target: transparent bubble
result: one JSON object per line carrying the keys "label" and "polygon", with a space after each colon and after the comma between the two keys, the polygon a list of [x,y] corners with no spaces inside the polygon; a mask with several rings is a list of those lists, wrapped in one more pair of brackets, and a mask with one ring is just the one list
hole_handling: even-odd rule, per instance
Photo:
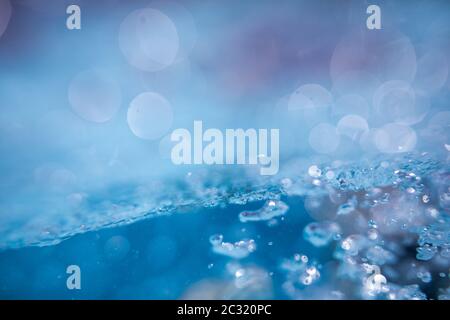
{"label": "transparent bubble", "polygon": [[163,97],[157,93],[149,92],[145,92],[134,98],[130,104],[127,114],[127,118],[128,124],[132,132],[138,137],[143,139],[152,140],[158,139],[166,133],[171,127],[173,119],[173,112],[170,103]]}
{"label": "transparent bubble", "polygon": [[381,152],[388,153],[395,153],[408,152],[414,149],[417,141],[417,137],[415,131],[409,127],[405,125],[394,123],[390,123],[377,130],[375,136],[375,143],[377,147]]}
{"label": "transparent bubble", "polygon": [[9,0],[0,0],[0,37],[1,37],[7,28],[8,25],[10,20],[12,9],[11,5]]}
{"label": "transparent bubble", "polygon": [[158,10],[147,8],[134,11],[126,17],[120,26],[119,35],[119,45],[122,52],[129,63],[136,68],[147,71],[157,71],[165,68],[173,63],[177,56],[179,48],[179,37],[175,26],[169,17]]}
{"label": "transparent bubble", "polygon": [[168,236],[160,235],[150,239],[147,250],[147,259],[149,263],[151,270],[162,270],[172,265],[175,261],[177,256],[178,250],[178,246],[176,240]]}
{"label": "transparent bubble", "polygon": [[389,121],[410,125],[422,121],[430,107],[429,101],[425,96],[417,95],[411,86],[407,82],[394,80],[383,83],[375,92],[373,98],[373,106],[378,117],[384,122]]}
{"label": "transparent bubble", "polygon": [[98,69],[92,69],[80,73],[71,81],[68,92],[68,98],[74,112],[83,119],[94,122],[101,123],[108,121],[115,115],[120,107],[122,98],[120,85],[105,71]]}
{"label": "transparent bubble", "polygon": [[353,196],[344,203],[340,205],[337,209],[337,215],[347,215],[355,211],[357,206],[358,202],[355,196]]}
{"label": "transparent bubble", "polygon": [[353,140],[359,140],[362,134],[368,131],[369,127],[367,121],[363,117],[356,115],[346,115],[340,119],[337,125],[337,130],[339,134],[346,136]]}
{"label": "transparent bubble", "polygon": [[309,136],[309,143],[313,150],[319,153],[325,153],[323,154],[331,153],[336,150],[339,144],[340,140],[336,127],[333,126],[327,123],[320,123],[311,130]]}
{"label": "transparent bubble", "polygon": [[338,98],[333,106],[333,114],[336,116],[344,116],[349,114],[353,114],[358,115],[364,118],[367,118],[369,114],[369,106],[365,98],[357,94],[348,94],[342,96]]}
{"label": "transparent bubble", "polygon": [[417,67],[417,71],[413,85],[416,90],[422,92],[423,94],[432,93],[442,88],[447,80],[449,69],[448,62],[447,58],[445,54],[439,50],[431,50],[422,55],[418,60]]}

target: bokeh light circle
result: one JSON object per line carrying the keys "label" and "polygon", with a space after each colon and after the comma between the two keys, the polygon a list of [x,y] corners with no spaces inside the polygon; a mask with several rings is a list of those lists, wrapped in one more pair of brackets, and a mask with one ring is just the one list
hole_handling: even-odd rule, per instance
{"label": "bokeh light circle", "polygon": [[71,106],[73,110],[77,115],[86,120],[98,123],[106,122],[114,116],[120,107],[122,98],[121,89],[118,83],[106,72],[99,69],[92,69],[83,71],[76,75],[69,85],[68,98]]}
{"label": "bokeh light circle", "polygon": [[179,49],[179,37],[175,25],[170,18],[158,10],[147,8],[134,11],[125,18],[120,27],[119,34],[119,45],[122,52],[129,63],[136,68],[146,71],[157,71],[165,68],[173,63],[177,56]]}
{"label": "bokeh light circle", "polygon": [[165,98],[158,94],[153,92],[144,92],[133,99],[127,113],[127,118],[128,124],[131,130],[137,137],[148,140],[153,140],[158,139],[167,133],[172,125],[173,119],[173,112],[170,103]]}

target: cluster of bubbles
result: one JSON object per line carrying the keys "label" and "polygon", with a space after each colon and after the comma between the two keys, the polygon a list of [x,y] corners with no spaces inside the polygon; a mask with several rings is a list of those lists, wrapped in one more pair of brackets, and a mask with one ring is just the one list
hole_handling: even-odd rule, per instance
{"label": "cluster of bubbles", "polygon": [[252,252],[256,250],[256,245],[254,239],[246,239],[238,241],[234,243],[226,242],[223,241],[223,236],[219,234],[215,234],[210,237],[210,241],[212,248],[215,253],[223,255],[237,259],[241,259],[246,257]]}
{"label": "cluster of bubbles", "polygon": [[[433,121],[426,123],[425,119],[440,112],[434,105],[436,100],[447,82],[449,70],[449,62],[445,53],[431,45],[419,44],[415,46],[405,34],[391,30],[372,33],[368,30],[360,30],[344,36],[333,52],[330,63],[331,88],[327,89],[319,83],[309,83],[301,85],[285,99],[279,100],[284,112],[288,114],[287,123],[292,122],[294,131],[300,126],[307,129],[309,147],[317,153],[324,155],[358,156],[362,153],[372,154],[377,153],[392,154],[409,152],[415,150],[421,141],[433,141],[429,137]],[[440,128],[445,131],[446,124],[441,123]],[[438,148],[442,148],[448,142],[442,142]]]}

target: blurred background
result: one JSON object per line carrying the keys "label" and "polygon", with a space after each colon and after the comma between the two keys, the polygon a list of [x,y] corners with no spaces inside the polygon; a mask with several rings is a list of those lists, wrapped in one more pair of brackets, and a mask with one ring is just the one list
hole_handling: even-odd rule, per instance
{"label": "blurred background", "polygon": [[[450,3],[446,1],[240,1],[0,0],[0,287],[0,298],[97,298],[146,299],[213,298],[372,299],[449,298],[450,243],[448,153],[450,149],[450,81],[448,76],[450,53]],[[170,133],[177,128],[193,129],[193,120],[202,120],[205,128],[280,128],[280,174],[263,178],[253,166],[174,166],[170,159]],[[67,265],[79,265],[82,273],[82,290],[67,290]],[[67,6],[74,4],[81,8],[81,30],[66,28]],[[368,5],[381,7],[381,30],[369,30],[366,25]],[[248,214],[258,221],[246,221]]]}

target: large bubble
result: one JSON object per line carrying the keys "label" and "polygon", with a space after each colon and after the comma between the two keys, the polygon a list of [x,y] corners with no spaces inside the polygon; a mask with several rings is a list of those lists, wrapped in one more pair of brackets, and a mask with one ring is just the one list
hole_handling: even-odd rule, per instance
{"label": "large bubble", "polygon": [[128,110],[127,117],[128,124],[133,133],[140,138],[150,140],[154,140],[163,136],[171,127],[173,119],[173,112],[170,103],[163,97],[156,93],[150,92],[146,92],[139,95],[133,99]]}
{"label": "large bubble", "polygon": [[97,69],[93,69],[78,73],[70,84],[68,92],[68,98],[73,110],[77,115],[86,120],[99,123],[105,122],[111,119],[116,113],[120,107],[122,98],[120,85],[104,70]]}
{"label": "large bubble", "polygon": [[367,121],[364,118],[357,115],[346,115],[340,119],[337,125],[337,130],[339,134],[346,136],[355,141],[360,139],[363,133],[368,132],[369,128]]}
{"label": "large bubble", "polygon": [[9,0],[0,0],[0,37],[2,36],[6,29],[9,23],[10,18],[12,9]]}
{"label": "large bubble", "polygon": [[175,25],[168,16],[159,11],[154,9],[147,8],[134,11],[125,18],[120,27],[119,34],[119,45],[122,52],[129,63],[136,68],[147,71],[157,71],[165,68],[173,63],[177,56],[179,49],[179,37]]}

